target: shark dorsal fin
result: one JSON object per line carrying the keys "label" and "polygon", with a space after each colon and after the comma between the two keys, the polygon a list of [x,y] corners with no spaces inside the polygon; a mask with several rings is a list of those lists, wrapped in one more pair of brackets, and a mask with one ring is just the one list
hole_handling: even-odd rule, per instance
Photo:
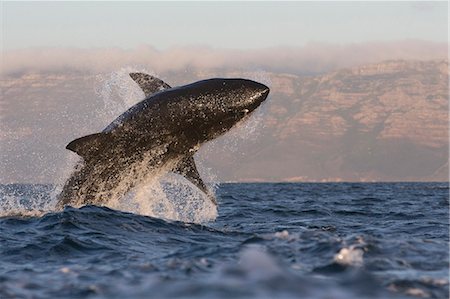
{"label": "shark dorsal fin", "polygon": [[157,78],[147,74],[141,73],[129,73],[130,77],[136,82],[143,91],[145,95],[145,97],[148,97],[153,94],[166,89],[170,89],[171,88],[168,84],[161,80]]}
{"label": "shark dorsal fin", "polygon": [[210,200],[216,205],[217,205],[216,199],[212,193],[208,189],[201,178],[196,167],[193,155],[189,154],[180,161],[177,166],[173,171],[174,172],[183,176],[207,195]]}
{"label": "shark dorsal fin", "polygon": [[66,147],[66,149],[73,151],[86,160],[87,159],[99,150],[104,147],[106,143],[111,139],[108,133],[96,133],[94,134],[88,135],[74,140],[69,143]]}

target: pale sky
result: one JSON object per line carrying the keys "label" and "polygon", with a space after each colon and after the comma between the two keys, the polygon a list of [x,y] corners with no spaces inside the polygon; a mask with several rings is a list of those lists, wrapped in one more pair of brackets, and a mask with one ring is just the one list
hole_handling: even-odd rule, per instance
{"label": "pale sky", "polygon": [[143,44],[149,44],[161,50],[176,46],[199,45],[221,48],[246,49],[286,46],[303,46],[309,42],[356,43],[371,41],[389,41],[411,39],[416,39],[439,42],[447,42],[448,6],[447,1],[439,2],[8,2],[2,1],[2,41],[3,50],[10,50],[34,47],[70,47],[83,48],[114,47],[130,49]]}

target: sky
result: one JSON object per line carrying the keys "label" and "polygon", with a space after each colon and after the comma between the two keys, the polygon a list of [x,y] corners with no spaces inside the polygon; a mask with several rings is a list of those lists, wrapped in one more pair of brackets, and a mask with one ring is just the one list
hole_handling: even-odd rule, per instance
{"label": "sky", "polygon": [[376,41],[390,41],[414,39],[438,42],[447,42],[448,2],[257,2],[15,2],[2,1],[2,45],[4,51],[40,47],[59,47],[87,49],[116,47],[122,49],[131,49],[144,44],[151,45],[160,51],[176,46],[197,45],[226,49],[251,49],[275,47],[300,47],[312,42],[322,42],[343,44]]}

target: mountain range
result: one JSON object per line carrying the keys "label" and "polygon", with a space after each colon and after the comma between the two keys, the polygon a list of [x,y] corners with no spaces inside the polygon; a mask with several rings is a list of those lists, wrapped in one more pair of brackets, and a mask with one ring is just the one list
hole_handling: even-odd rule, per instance
{"label": "mountain range", "polygon": [[[448,120],[448,60],[416,61],[392,60],[313,75],[299,75],[257,71],[220,69],[196,70],[180,74],[166,73],[159,76],[172,85],[186,84],[199,79],[221,76],[253,78],[267,84],[271,89],[270,97],[253,119],[201,150],[196,157],[202,171],[213,172],[217,181],[448,181]],[[74,138],[100,130],[125,109],[142,95],[136,85],[125,76],[127,71],[111,76],[67,71],[63,73],[28,73],[6,76],[1,79],[2,97],[0,107],[2,132],[0,136],[2,176],[2,182],[49,182],[59,176],[68,155],[64,149],[65,145]]]}

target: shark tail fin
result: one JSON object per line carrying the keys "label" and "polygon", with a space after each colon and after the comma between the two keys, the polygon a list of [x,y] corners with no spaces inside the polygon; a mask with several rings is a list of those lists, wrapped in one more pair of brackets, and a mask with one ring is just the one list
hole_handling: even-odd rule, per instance
{"label": "shark tail fin", "polygon": [[109,142],[111,138],[109,133],[97,133],[78,138],[70,142],[66,147],[66,149],[73,151],[86,160],[105,146],[105,144]]}

